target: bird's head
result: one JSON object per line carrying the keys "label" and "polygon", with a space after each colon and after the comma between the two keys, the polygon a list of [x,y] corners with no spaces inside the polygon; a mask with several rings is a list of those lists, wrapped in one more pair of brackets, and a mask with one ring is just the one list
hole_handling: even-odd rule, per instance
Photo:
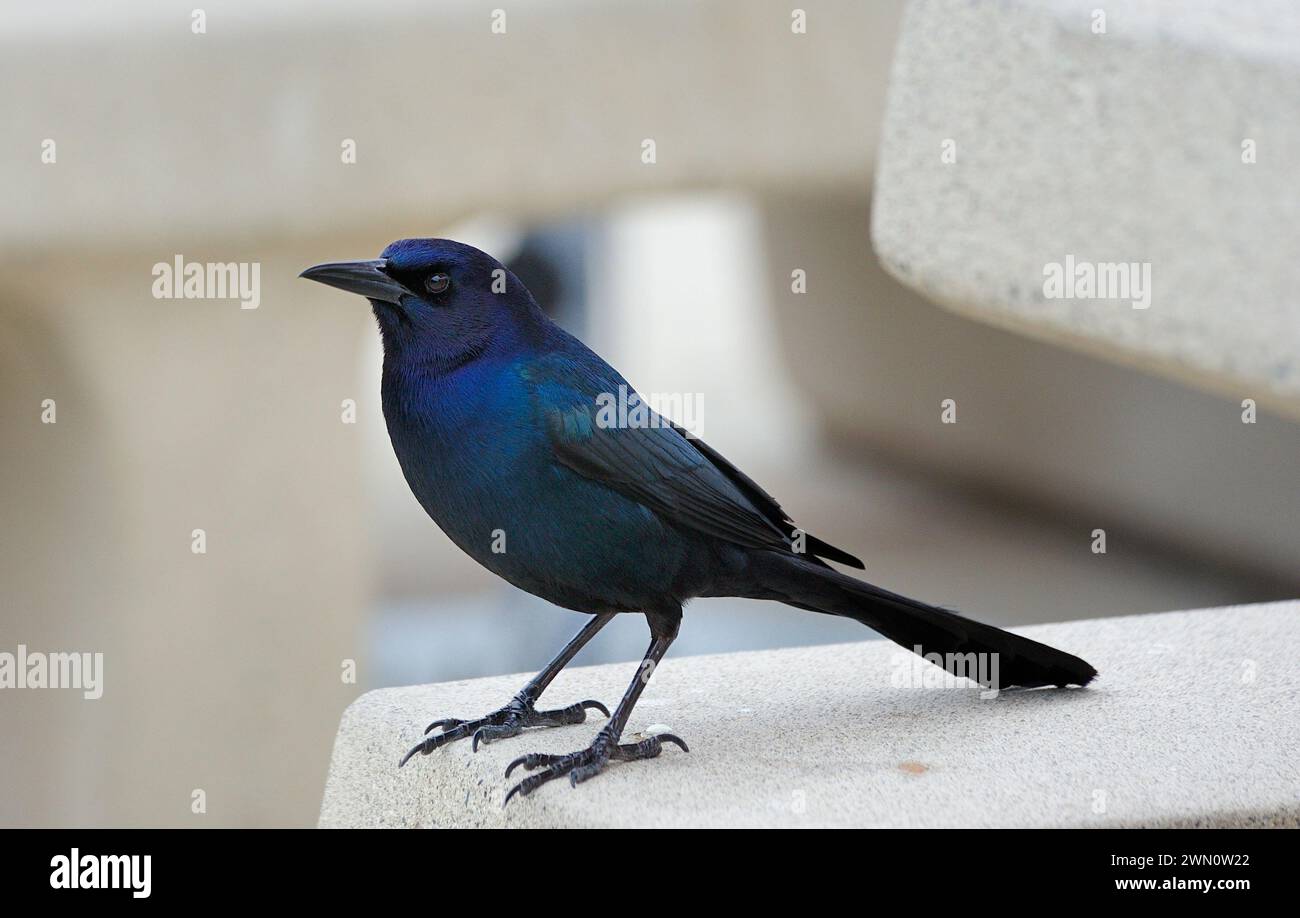
{"label": "bird's head", "polygon": [[446,239],[402,239],[387,246],[378,259],[320,264],[303,271],[299,276],[366,297],[372,305],[388,356],[402,355],[452,365],[464,363],[541,314],[525,286],[495,258],[469,245]]}

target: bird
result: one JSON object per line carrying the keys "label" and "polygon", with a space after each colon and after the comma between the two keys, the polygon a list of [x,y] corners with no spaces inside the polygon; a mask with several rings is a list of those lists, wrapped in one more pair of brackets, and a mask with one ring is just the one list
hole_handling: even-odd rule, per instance
{"label": "bird", "polygon": [[[837,570],[832,563],[863,570],[862,560],[800,529],[772,496],[703,440],[650,409],[616,369],[548,317],[523,283],[501,261],[470,245],[438,237],[393,241],[377,259],[326,263],[307,268],[300,276],[368,299],[382,340],[381,404],[391,443],[411,492],[427,514],[462,551],[513,586],[590,618],[553,660],[500,709],[480,717],[436,719],[399,763],[470,737],[472,750],[535,728],[582,723],[593,709],[607,719],[588,747],[568,754],[528,753],[508,763],[506,781],[519,766],[528,774],[507,791],[503,805],[565,775],[574,786],[602,772],[610,763],[657,758],[668,745],[690,752],[684,740],[670,732],[622,742],[631,713],[650,677],[679,633],[685,603],[701,596],[775,600],[798,609],[852,619],[951,671],[995,688],[1087,686],[1097,671],[1077,656],[942,608],[883,589]],[[542,692],[582,648],[618,614],[644,615],[651,639],[643,660],[615,711],[590,698],[550,711],[537,708]],[[641,411],[601,412],[619,392]],[[975,659],[994,661],[994,666],[971,667]]]}

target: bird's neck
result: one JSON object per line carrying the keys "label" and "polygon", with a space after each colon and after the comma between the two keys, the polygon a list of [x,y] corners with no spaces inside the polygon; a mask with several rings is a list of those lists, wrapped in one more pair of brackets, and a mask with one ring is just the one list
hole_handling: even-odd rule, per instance
{"label": "bird's neck", "polygon": [[502,396],[503,382],[517,377],[517,368],[552,347],[555,336],[564,334],[539,311],[534,321],[511,323],[491,329],[490,335],[467,334],[448,342],[385,341],[382,386],[383,408],[390,425],[395,421],[427,429],[457,428],[472,423],[475,413],[489,410],[488,402]]}
{"label": "bird's neck", "polygon": [[415,321],[396,310],[390,311],[377,304],[376,314],[383,344],[385,373],[392,372],[400,376],[433,380],[455,375],[467,366],[477,361],[523,356],[546,348],[548,339],[558,330],[531,300],[508,315],[508,321],[501,313],[484,310],[480,313],[428,314]]}

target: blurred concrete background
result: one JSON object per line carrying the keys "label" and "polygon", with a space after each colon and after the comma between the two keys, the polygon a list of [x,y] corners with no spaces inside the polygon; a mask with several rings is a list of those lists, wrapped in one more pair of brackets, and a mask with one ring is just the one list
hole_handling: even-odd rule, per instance
{"label": "blurred concrete background", "polygon": [[[1239,401],[1254,394],[1249,360],[1209,383],[1128,352],[1123,362],[961,316],[886,271],[871,247],[872,194],[906,215],[933,199],[873,186],[902,3],[803,2],[804,32],[789,5],[721,0],[664,4],[565,2],[506,6],[505,32],[492,31],[500,3],[330,2],[207,2],[200,32],[190,6],[140,0],[108,5],[64,0],[3,13],[0,251],[0,513],[0,650],[103,651],[105,692],[96,702],[69,691],[0,689],[0,825],[313,825],[339,712],[367,687],[537,669],[581,621],[494,580],[455,549],[411,499],[387,443],[378,404],[379,344],[361,304],[295,279],[307,264],[370,255],[402,235],[453,235],[509,261],[555,313],[644,391],[701,395],[704,438],[777,495],[798,521],[865,558],[871,580],[1005,625],[1278,599],[1297,594],[1300,431],[1282,393],[1244,426]],[[689,608],[676,655],[866,638],[857,624],[751,602],[711,600]],[[192,261],[260,263],[261,302],[153,299],[151,267],[180,255]],[[644,648],[644,623],[628,617],[593,641],[581,661],[634,660]],[[1197,256],[1231,272],[1234,250],[1206,247]],[[961,228],[964,214],[927,213],[923,226]],[[942,399],[958,401],[958,424],[941,424]],[[989,165],[1013,176],[1025,161],[1003,156]],[[1288,163],[1276,157],[1253,167],[1276,178]],[[42,424],[42,400],[55,399],[58,423]],[[193,529],[206,530],[207,553],[191,553]],[[1091,551],[1095,528],[1107,530],[1107,554]],[[983,5],[994,23],[1018,4]],[[356,400],[356,423],[342,422],[343,400]],[[945,10],[921,3],[912,25]],[[806,272],[807,292],[791,291],[794,270]],[[969,260],[969,275],[990,274],[988,261]]]}

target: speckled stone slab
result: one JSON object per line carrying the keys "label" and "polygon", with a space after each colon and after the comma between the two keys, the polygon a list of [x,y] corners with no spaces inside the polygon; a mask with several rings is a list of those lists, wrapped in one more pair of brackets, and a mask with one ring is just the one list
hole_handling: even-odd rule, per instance
{"label": "speckled stone slab", "polygon": [[[889,272],[938,302],[965,315],[1180,379],[1197,386],[1300,416],[1300,262],[1294,255],[1295,228],[1300,218],[1300,119],[1300,7],[1289,0],[1210,0],[1195,5],[1173,0],[1102,4],[1087,0],[914,0],[907,9],[890,79],[874,199],[873,241]],[[1077,274],[1084,265],[1148,265],[1151,290],[1142,309],[1122,296],[1096,298],[1044,288],[1048,264]]]}
{"label": "speckled stone slab", "polygon": [[[567,752],[586,746],[603,721],[599,715],[582,725],[534,731],[472,752],[465,741],[397,768],[398,760],[432,718],[482,714],[505,703],[527,678],[523,675],[370,691],[347,708],[336,740],[320,818],[321,827],[986,826],[1300,826],[1300,601],[1072,622],[1016,630],[1088,658],[1102,675],[1087,689],[1012,691],[990,698],[970,684],[943,684],[942,672],[885,641],[669,659],[658,667],[628,730],[669,728],[690,743],[690,754],[669,748],[655,761],[612,764],[605,773],[573,789],[560,779],[503,808],[506,763],[528,751]],[[632,662],[563,672],[543,698],[555,707],[593,696],[613,706],[637,666]]]}

